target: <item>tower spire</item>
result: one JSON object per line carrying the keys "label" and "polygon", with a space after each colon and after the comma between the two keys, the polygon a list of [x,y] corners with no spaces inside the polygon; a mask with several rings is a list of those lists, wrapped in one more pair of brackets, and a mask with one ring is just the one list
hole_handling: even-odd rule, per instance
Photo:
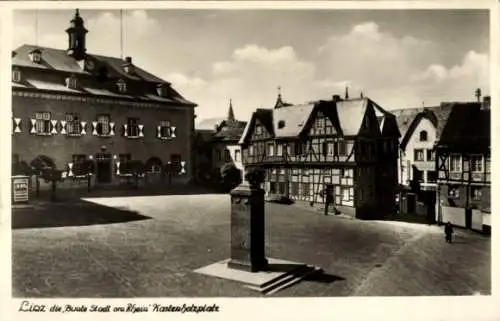
{"label": "tower spire", "polygon": [[229,103],[229,107],[227,119],[229,121],[234,121],[235,119],[232,103],[232,99],[230,99]]}
{"label": "tower spire", "polygon": [[79,13],[79,9],[75,9],[75,14],[73,18],[70,22],[70,27],[66,31],[68,35],[68,48],[67,53],[75,59],[79,61],[85,58],[86,50],[85,40],[88,30],[84,26],[84,22]]}
{"label": "tower spire", "polygon": [[278,86],[277,89],[278,93],[277,100],[275,104],[275,107],[273,108],[280,108],[284,106],[284,103],[282,99],[282,95],[281,91],[282,87],[280,86]]}

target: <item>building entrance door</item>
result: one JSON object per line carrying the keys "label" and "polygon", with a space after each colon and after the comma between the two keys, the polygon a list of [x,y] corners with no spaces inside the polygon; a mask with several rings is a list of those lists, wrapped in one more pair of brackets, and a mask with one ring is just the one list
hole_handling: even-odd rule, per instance
{"label": "building entrance door", "polygon": [[104,183],[109,183],[111,182],[112,174],[112,168],[111,154],[101,153],[97,154],[96,155],[96,164],[97,162],[96,171],[96,175],[97,183],[106,184]]}

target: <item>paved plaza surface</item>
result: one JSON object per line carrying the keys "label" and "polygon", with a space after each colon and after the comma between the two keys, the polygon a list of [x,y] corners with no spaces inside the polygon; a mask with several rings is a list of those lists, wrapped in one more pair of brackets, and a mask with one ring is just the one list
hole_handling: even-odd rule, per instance
{"label": "paved plaza surface", "polygon": [[[262,295],[235,282],[194,273],[199,268],[230,257],[230,210],[229,195],[204,194],[200,195],[173,195],[89,198],[85,201],[63,202],[54,204],[37,202],[33,208],[20,208],[13,211],[12,251],[13,297],[182,297],[199,296],[245,297]],[[271,296],[378,296],[457,295],[490,294],[491,253],[490,238],[471,232],[457,230],[454,244],[445,243],[442,228],[428,225],[389,221],[361,221],[329,216],[293,205],[266,204],[267,257],[303,262],[321,267],[326,273],[312,277]]]}

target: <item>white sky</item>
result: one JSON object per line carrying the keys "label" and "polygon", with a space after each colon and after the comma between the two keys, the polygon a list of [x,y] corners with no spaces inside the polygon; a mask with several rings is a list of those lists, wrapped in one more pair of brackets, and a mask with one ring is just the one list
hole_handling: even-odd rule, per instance
{"label": "white sky", "polygon": [[[434,10],[430,11],[358,10],[136,10],[123,11],[124,19],[124,56],[132,56],[135,64],[168,81],[186,98],[197,103],[198,120],[226,116],[229,98],[232,98],[236,117],[246,121],[255,108],[271,108],[276,100],[277,87],[281,86],[285,100],[294,103],[329,98],[334,94],[344,94],[345,84],[349,85],[350,96],[359,96],[360,91],[387,109],[439,104],[442,101],[474,100],[474,89],[481,87],[484,95],[489,93],[489,19],[487,11]],[[73,11],[62,10],[40,11],[38,13],[38,33],[35,33],[35,11],[17,11],[14,16],[14,48],[25,43],[67,49],[67,36],[64,31],[73,15]],[[89,31],[87,38],[88,53],[120,57],[120,11],[80,10]]]}

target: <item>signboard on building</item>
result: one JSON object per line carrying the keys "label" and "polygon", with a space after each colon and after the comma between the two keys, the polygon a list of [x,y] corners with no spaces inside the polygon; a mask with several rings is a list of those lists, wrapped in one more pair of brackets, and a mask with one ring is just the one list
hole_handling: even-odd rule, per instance
{"label": "signboard on building", "polygon": [[28,202],[29,198],[29,177],[25,176],[13,176],[12,179],[12,199],[14,203],[27,202]]}

